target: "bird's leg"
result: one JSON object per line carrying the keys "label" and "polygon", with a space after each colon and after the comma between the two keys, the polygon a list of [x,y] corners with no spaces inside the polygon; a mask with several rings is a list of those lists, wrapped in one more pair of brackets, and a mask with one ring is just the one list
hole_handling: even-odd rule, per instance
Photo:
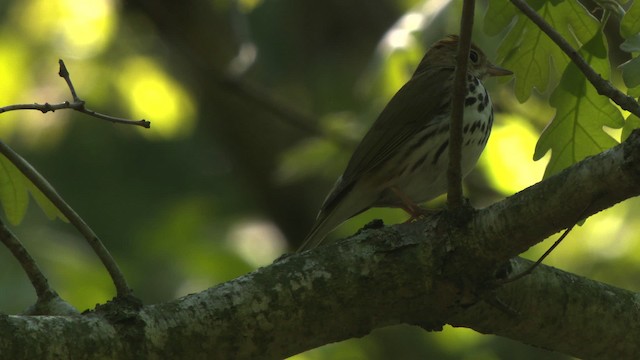
{"label": "bird's leg", "polygon": [[390,187],[390,190],[397,196],[400,201],[400,206],[398,206],[410,215],[410,217],[405,223],[411,222],[422,216],[433,213],[432,211],[423,208],[413,202],[406,194],[396,187]]}

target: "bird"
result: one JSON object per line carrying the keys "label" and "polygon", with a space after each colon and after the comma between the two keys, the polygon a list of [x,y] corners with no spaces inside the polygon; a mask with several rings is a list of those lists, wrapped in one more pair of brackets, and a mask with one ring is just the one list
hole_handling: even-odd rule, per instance
{"label": "bird", "polygon": [[[314,224],[297,252],[314,248],[321,244],[329,232],[345,221],[373,207],[399,207],[415,218],[425,211],[416,204],[430,200],[446,192],[447,186],[448,151],[452,93],[459,39],[458,35],[449,35],[435,43],[428,49],[412,76],[398,91],[387,104],[354,151],[343,174],[339,177],[323,203]],[[493,121],[493,106],[488,93],[482,82],[486,77],[512,75],[511,71],[492,64],[478,46],[471,44],[466,77],[467,93],[464,101],[461,169],[463,177],[470,172],[475,165],[489,138]]]}

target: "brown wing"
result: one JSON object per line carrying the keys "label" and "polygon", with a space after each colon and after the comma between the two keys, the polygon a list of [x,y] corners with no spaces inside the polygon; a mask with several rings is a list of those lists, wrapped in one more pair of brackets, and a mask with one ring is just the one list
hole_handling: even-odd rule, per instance
{"label": "brown wing", "polygon": [[330,210],[341,197],[363,176],[389,158],[406,141],[419,130],[428,125],[435,115],[448,110],[451,91],[451,83],[449,79],[453,74],[453,68],[442,68],[432,72],[425,72],[418,74],[411,79],[394,95],[355,150],[340,181],[326,199],[322,207],[324,211]]}

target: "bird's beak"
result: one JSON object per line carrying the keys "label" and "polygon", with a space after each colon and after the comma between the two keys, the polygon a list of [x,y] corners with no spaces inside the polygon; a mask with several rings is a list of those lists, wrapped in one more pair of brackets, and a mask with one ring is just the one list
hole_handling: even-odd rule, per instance
{"label": "bird's beak", "polygon": [[502,68],[492,64],[490,64],[488,68],[487,73],[491,76],[501,76],[512,75],[513,73],[512,71]]}

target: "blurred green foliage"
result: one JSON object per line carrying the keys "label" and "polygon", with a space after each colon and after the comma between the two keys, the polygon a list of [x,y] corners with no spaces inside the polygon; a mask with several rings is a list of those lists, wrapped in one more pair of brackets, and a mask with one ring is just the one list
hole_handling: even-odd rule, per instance
{"label": "blurred green foliage", "polygon": [[[66,110],[47,114],[23,111],[2,114],[0,137],[33,164],[101,237],[125,273],[135,293],[146,303],[166,301],[213,286],[262,266],[299,244],[312,222],[321,201],[343,169],[352,148],[396,90],[408,79],[427,46],[447,33],[457,33],[461,2],[404,0],[306,1],[215,0],[178,2],[139,0],[6,0],[0,3],[0,104],[59,102],[70,98],[67,87],[57,75],[57,58],[64,58],[78,92],[89,108],[111,115],[152,121],[149,130],[111,124]],[[536,140],[556,111],[549,106],[545,83],[518,90],[524,76],[516,70],[515,92],[525,104],[518,103],[511,84],[488,82],[497,110],[494,132],[479,167],[466,180],[466,193],[475,206],[483,207],[541,180],[549,154],[539,162],[532,161]],[[503,359],[567,358],[498,337],[482,335],[469,330],[448,328],[438,334],[407,326],[375,330],[369,337],[326,346],[300,355],[296,359]],[[546,263],[629,289],[639,289],[640,225],[632,216],[640,204],[633,199],[590,219],[567,238]],[[47,274],[56,291],[82,311],[110,299],[115,291],[99,261],[68,223],[49,220],[37,207],[30,206],[22,223],[13,229]],[[0,251],[0,311],[15,314],[35,302],[35,293],[10,253]],[[493,59],[505,59],[505,53],[495,54],[505,30],[482,31],[485,2],[479,1],[474,39]],[[372,209],[335,230],[334,237],[350,235],[372,218],[383,218],[387,224],[407,219],[400,210]],[[531,259],[541,255],[553,238],[529,251]],[[296,123],[301,112],[313,120],[304,127]],[[545,75],[552,84],[559,81],[553,73]],[[621,131],[605,130],[618,140]],[[442,206],[442,198],[431,205]]]}

